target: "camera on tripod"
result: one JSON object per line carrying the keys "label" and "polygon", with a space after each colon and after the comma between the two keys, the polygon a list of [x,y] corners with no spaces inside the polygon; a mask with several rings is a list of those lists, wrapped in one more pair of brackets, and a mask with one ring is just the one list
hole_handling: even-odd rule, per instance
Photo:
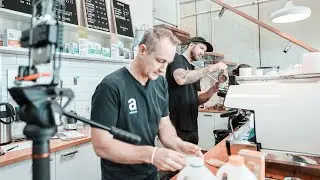
{"label": "camera on tripod", "polygon": [[[63,24],[56,19],[63,19],[63,13],[57,14],[65,9],[65,0],[33,0],[32,6],[33,10],[31,22],[31,28],[22,33],[21,42],[22,47],[29,47],[29,62],[28,66],[19,66],[18,73],[15,79],[16,86],[8,89],[9,93],[20,107],[18,112],[20,119],[27,123],[23,131],[27,138],[33,141],[32,153],[33,163],[32,169],[33,173],[33,180],[50,180],[50,164],[49,160],[50,152],[50,139],[57,131],[57,126],[62,125],[61,116],[64,115],[79,120],[94,127],[106,130],[113,134],[115,138],[130,143],[135,144],[141,141],[140,137],[115,127],[106,127],[94,122],[63,110],[74,98],[74,94],[71,89],[61,88],[56,88],[60,81],[61,52],[63,41]],[[53,67],[52,73],[48,72],[38,72],[37,66],[52,63]],[[51,82],[47,84],[36,84],[38,78],[44,76],[52,76]],[[62,107],[54,100],[59,97],[66,97],[67,101]],[[33,82],[36,85],[28,86],[22,86],[25,81]]]}
{"label": "camera on tripod", "polygon": [[[56,8],[63,8],[64,4],[59,1],[49,0],[33,0],[33,10],[31,22],[31,28],[22,32],[21,42],[21,46],[29,49],[29,62],[28,66],[19,66],[18,74],[15,80],[16,87],[9,89],[9,91],[14,100],[20,105],[21,109],[19,113],[20,117],[29,124],[37,125],[43,128],[54,128],[58,125],[61,125],[62,109],[67,106],[74,97],[73,93],[71,89],[56,89],[60,78],[59,72],[61,63],[61,57],[57,58],[57,50],[62,49],[63,39],[63,25],[55,19],[57,19]],[[21,86],[24,81],[31,81],[36,83],[37,79],[44,76],[51,76],[50,72],[38,72],[37,66],[50,63],[53,62],[52,81],[48,84],[37,85],[26,87]],[[68,98],[67,102],[62,108],[53,100],[59,96],[64,96]]]}
{"label": "camera on tripod", "polygon": [[[50,76],[50,73],[39,73],[36,67],[37,65],[48,64],[53,60],[53,78],[51,84],[56,86],[59,82],[59,75],[60,63],[55,64],[56,56],[56,50],[61,51],[63,44],[63,25],[58,20],[57,22],[58,16],[62,16],[64,15],[55,13],[58,12],[56,8],[60,9],[64,9],[65,1],[49,0],[33,0],[33,10],[31,22],[31,28],[22,32],[21,41],[21,46],[29,49],[29,66],[20,66],[18,71],[18,75],[16,79],[18,84],[20,80],[32,81],[36,82],[37,79],[42,76]],[[58,18],[62,20],[62,17]],[[60,61],[60,58],[57,59]]]}

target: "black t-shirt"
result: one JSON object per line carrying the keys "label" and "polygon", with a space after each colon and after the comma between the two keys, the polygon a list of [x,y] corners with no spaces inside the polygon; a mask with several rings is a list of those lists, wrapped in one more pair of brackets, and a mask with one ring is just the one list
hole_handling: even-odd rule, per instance
{"label": "black t-shirt", "polygon": [[173,124],[177,130],[196,131],[198,130],[197,120],[198,114],[198,96],[197,91],[200,91],[200,81],[190,84],[182,85],[178,85],[175,80],[173,76],[174,71],[180,68],[187,70],[193,70],[194,66],[188,62],[188,60],[182,55],[176,54],[173,62],[169,64],[167,68],[166,75],[169,90],[169,104],[170,118]]}
{"label": "black t-shirt", "polygon": [[[92,104],[91,119],[96,122],[109,127],[114,126],[140,136],[141,137],[141,141],[140,145],[146,145],[155,146],[154,141],[157,134],[161,117],[169,116],[167,83],[164,77],[160,76],[155,80],[149,80],[145,86],[138,82],[130,73],[127,68],[122,68],[105,77],[97,87],[92,98]],[[116,163],[105,159],[101,159],[102,180],[119,180],[138,179],[136,180],[148,179],[156,173],[158,173],[156,167],[151,164],[139,164],[131,165]],[[126,151],[126,149],[119,149],[119,151]]]}

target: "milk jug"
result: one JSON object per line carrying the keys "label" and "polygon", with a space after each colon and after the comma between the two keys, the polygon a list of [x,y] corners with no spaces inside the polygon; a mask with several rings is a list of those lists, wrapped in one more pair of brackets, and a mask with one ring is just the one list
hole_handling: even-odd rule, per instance
{"label": "milk jug", "polygon": [[211,171],[205,166],[203,158],[191,156],[186,158],[187,164],[180,172],[177,177],[177,180],[217,180],[217,179]]}
{"label": "milk jug", "polygon": [[226,180],[224,179],[231,180],[257,180],[256,176],[245,166],[243,157],[238,155],[231,155],[229,158],[228,163],[225,164],[218,170],[217,175],[218,180]]}

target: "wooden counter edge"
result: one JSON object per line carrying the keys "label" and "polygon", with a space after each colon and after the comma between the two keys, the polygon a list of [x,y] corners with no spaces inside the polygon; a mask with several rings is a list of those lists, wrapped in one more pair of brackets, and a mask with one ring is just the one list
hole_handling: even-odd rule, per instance
{"label": "wooden counter edge", "polygon": [[9,165],[20,162],[26,160],[31,159],[31,153],[27,153],[26,155],[24,152],[24,155],[19,156],[15,158],[10,159],[2,162],[0,162],[0,168]]}
{"label": "wooden counter edge", "polygon": [[59,146],[55,147],[52,147],[50,152],[52,153],[55,152],[70,148],[78,145],[84,144],[90,142],[91,142],[91,138],[89,137],[84,137],[86,138],[78,139],[78,141],[73,141],[69,143]]}
{"label": "wooden counter edge", "polygon": [[[66,149],[79,145],[91,142],[91,137],[88,136],[83,138],[69,141],[63,141],[58,139],[54,140],[51,140],[50,145],[50,153],[52,153]],[[20,162],[26,160],[31,159],[32,157],[32,149],[30,148],[28,149],[24,149],[7,153],[4,155],[3,156],[4,156],[8,155],[9,156],[8,160],[3,160],[5,161],[0,160],[0,167],[0,168],[5,166]],[[62,141],[58,144],[62,143],[62,145],[54,145],[55,141]],[[1,159],[2,156],[1,155],[0,158]],[[10,157],[13,156],[15,157]]]}
{"label": "wooden counter edge", "polygon": [[221,110],[223,111],[217,110],[212,110],[201,108],[199,108],[198,111],[201,112],[214,113],[223,113],[227,111],[225,110]]}
{"label": "wooden counter edge", "polygon": [[[317,177],[320,177],[320,173],[319,169],[315,168],[310,168],[307,170],[304,166],[298,167],[291,164],[280,164],[266,159],[265,174],[265,176],[269,178],[282,179],[285,177],[295,176],[305,180],[311,180],[315,178],[320,179]],[[204,154],[204,157],[205,161],[209,159],[214,158],[224,162],[228,161],[229,156],[227,153],[226,144],[226,140],[231,136],[229,135],[216,145]],[[206,167],[215,175],[217,174],[218,168],[212,166],[206,163],[205,162]],[[171,180],[177,180],[177,178],[178,174],[171,178]]]}

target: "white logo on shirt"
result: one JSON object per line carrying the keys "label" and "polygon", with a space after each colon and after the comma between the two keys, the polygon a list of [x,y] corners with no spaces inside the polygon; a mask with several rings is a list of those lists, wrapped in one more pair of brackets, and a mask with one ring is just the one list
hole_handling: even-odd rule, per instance
{"label": "white logo on shirt", "polygon": [[137,113],[137,107],[136,100],[134,98],[130,98],[128,101],[129,105],[129,111],[130,109],[129,114],[133,114]]}

